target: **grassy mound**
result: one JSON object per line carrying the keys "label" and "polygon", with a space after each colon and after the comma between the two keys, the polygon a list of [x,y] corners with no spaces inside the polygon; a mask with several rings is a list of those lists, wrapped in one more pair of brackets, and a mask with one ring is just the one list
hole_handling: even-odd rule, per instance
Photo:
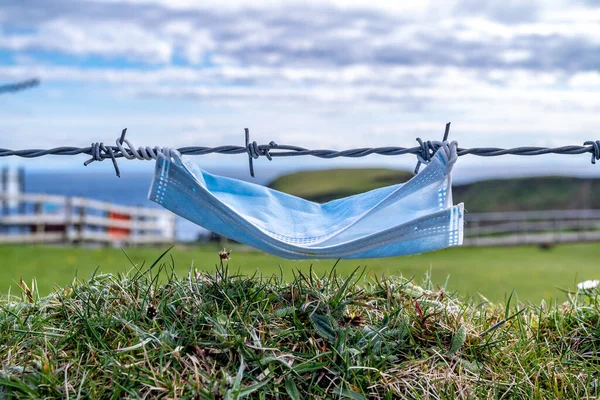
{"label": "grassy mound", "polygon": [[462,299],[425,281],[421,287],[403,278],[365,279],[359,270],[346,279],[336,275],[335,268],[325,276],[298,273],[292,282],[286,283],[278,276],[267,277],[232,275],[223,264],[213,274],[190,272],[185,278],[176,277],[169,263],[156,262],[150,267],[135,267],[128,276],[96,275],[87,281],[75,279],[71,285],[41,299],[23,283],[21,296],[0,300],[0,397],[63,398],[205,398],[209,399],[258,398],[386,398],[580,398],[598,395],[600,327],[597,290],[574,293],[566,304],[533,306],[491,304],[483,299]]}

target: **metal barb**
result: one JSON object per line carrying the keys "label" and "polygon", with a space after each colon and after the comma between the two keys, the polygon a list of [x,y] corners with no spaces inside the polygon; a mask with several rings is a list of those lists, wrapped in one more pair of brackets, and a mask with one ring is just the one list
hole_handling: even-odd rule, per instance
{"label": "metal barb", "polygon": [[254,143],[254,147],[250,144],[249,139],[249,129],[245,127],[245,145],[248,155],[249,165],[249,169],[251,177],[255,177],[254,173],[253,158],[257,158],[258,158],[258,155],[254,156],[257,151],[256,146],[257,148],[257,145],[255,141]]}
{"label": "metal barb", "polygon": [[122,144],[123,144],[127,132],[127,128],[124,128],[122,131],[121,135],[119,139],[119,143]]}
{"label": "metal barb", "polygon": [[429,141],[423,142],[421,138],[416,138],[420,146],[419,150],[416,154],[418,161],[414,171],[414,175],[418,174],[421,164],[427,164],[431,161],[431,157],[435,154],[441,145],[441,143],[447,141],[449,134],[450,126],[451,122],[448,122],[445,127],[445,130],[442,142],[433,142]]}
{"label": "metal barb", "polygon": [[[105,146],[103,142],[96,142],[91,145],[90,150],[91,158],[84,162],[84,166],[88,165],[95,161],[102,161],[105,159],[110,158],[113,164],[115,170],[116,176],[120,178],[120,169],[116,159],[116,154],[122,155],[119,149],[115,149],[111,146]],[[121,135],[119,139],[119,143],[122,144],[125,139],[127,128],[122,130]]]}
{"label": "metal barb", "polygon": [[586,141],[583,146],[591,145],[592,147],[592,152],[591,163],[594,164],[596,163],[596,160],[600,160],[600,140],[596,140],[598,141]]}
{"label": "metal barb", "polygon": [[272,141],[267,145],[258,145],[257,141],[250,142],[249,137],[249,129],[245,127],[245,148],[248,155],[250,175],[255,178],[253,162],[253,159],[257,159],[261,156],[265,156],[270,162],[272,160],[272,156],[270,152],[271,149],[279,147],[276,142]]}
{"label": "metal barb", "polygon": [[444,142],[447,141],[449,134],[449,133],[451,122],[448,122],[446,125],[444,134],[443,139]]}

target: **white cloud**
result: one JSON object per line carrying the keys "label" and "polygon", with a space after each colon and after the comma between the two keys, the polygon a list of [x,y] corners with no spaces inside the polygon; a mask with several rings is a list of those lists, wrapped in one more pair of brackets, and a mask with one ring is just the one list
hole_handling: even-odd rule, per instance
{"label": "white cloud", "polygon": [[530,59],[531,55],[532,54],[528,51],[522,50],[510,50],[503,52],[501,56],[503,60],[509,64],[512,63],[524,61]]}
{"label": "white cloud", "polygon": [[31,50],[42,50],[55,51],[75,55],[100,55],[110,57],[120,56],[129,59],[142,59],[150,63],[169,63],[173,54],[172,44],[134,23],[115,20],[94,22],[65,20],[60,19],[50,21],[41,25],[35,33],[29,33],[0,36],[0,48],[16,51]]}
{"label": "white cloud", "polygon": [[[589,68],[600,45],[600,23],[578,10],[560,19],[551,11],[561,7],[532,2],[532,10],[524,12],[517,3],[505,5],[507,10],[514,9],[515,21],[496,17],[500,4],[490,3],[475,13],[468,1],[450,2],[443,6],[438,2],[369,2],[362,0],[301,3],[296,1],[286,2],[253,2],[251,6],[244,2],[204,2],[153,0],[132,0],[128,2],[90,1],[87,7],[77,7],[68,0],[61,0],[68,11],[57,13],[48,2],[37,11],[26,32],[0,32],[0,47],[17,52],[41,49],[77,56],[100,55],[109,59],[124,58],[142,63],[172,64],[176,58],[182,58],[193,64],[201,64],[207,60],[225,60],[245,66],[299,66],[400,65],[411,66],[427,64],[488,68],[526,68],[536,69]],[[7,19],[30,12],[25,4],[20,8],[11,8],[5,11]],[[587,52],[587,57],[573,59],[572,51]],[[525,20],[517,19],[525,12],[531,16]],[[597,15],[593,7],[589,14]]]}
{"label": "white cloud", "polygon": [[[358,0],[254,0],[250,3],[243,0],[205,0],[201,1],[191,0],[126,0],[125,2],[138,5],[143,4],[147,5],[151,4],[173,9],[184,10],[211,9],[217,7],[223,10],[231,11],[249,8],[266,9],[270,9],[283,8],[291,6],[314,7],[330,6],[342,9],[373,9],[400,14],[420,15],[425,16],[436,10],[440,12],[452,10],[457,2],[453,1],[439,2],[428,0],[416,2],[407,2],[391,0]],[[124,0],[100,0],[104,3],[122,3]]]}
{"label": "white cloud", "polygon": [[[19,80],[37,76],[43,79],[39,98],[21,103],[0,99],[0,129],[9,126],[24,133],[7,139],[14,145],[31,143],[43,125],[63,134],[44,137],[43,144],[106,137],[106,131],[119,130],[112,125],[133,125],[148,142],[160,143],[168,131],[179,145],[204,143],[215,145],[230,139],[237,142],[239,126],[246,124],[269,139],[316,147],[404,144],[413,143],[415,135],[437,138],[447,120],[453,120],[456,137],[472,145],[505,146],[531,144],[539,140],[580,142],[595,132],[599,116],[600,14],[596,7],[572,7],[561,1],[532,2],[524,6],[519,2],[476,2],[468,0],[446,2],[348,1],[262,1],[258,2],[169,0],[87,1],[84,7],[69,0],[55,0],[33,8],[17,3],[1,10],[0,48],[9,50],[11,62],[0,64],[0,80]],[[62,96],[50,113],[43,102],[58,93]],[[12,115],[30,109],[36,118]],[[82,111],[88,98],[102,98]],[[44,50],[52,56],[40,57],[35,50]],[[85,114],[78,120],[72,109]],[[85,137],[78,130],[87,126]],[[12,29],[8,22],[19,21]]]}
{"label": "white cloud", "polygon": [[595,72],[582,72],[575,74],[569,78],[568,82],[571,87],[584,90],[596,90],[600,89],[600,73],[593,71]]}

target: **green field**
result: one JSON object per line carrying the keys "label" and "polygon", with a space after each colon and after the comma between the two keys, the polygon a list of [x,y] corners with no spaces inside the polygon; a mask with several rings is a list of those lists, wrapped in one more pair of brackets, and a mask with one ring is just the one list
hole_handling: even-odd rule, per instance
{"label": "green field", "polygon": [[[558,288],[573,289],[578,282],[590,279],[600,279],[600,244],[575,244],[571,245],[560,245],[548,250],[542,250],[533,246],[494,248],[453,248],[426,254],[385,259],[341,260],[337,267],[340,274],[347,274],[358,266],[365,266],[368,274],[400,275],[413,278],[419,283],[430,270],[434,284],[443,285],[448,277],[448,290],[459,290],[461,297],[480,293],[490,300],[501,301],[514,289],[520,301],[530,301],[538,304],[543,298],[547,301],[556,297],[562,301],[566,297]],[[21,276],[28,284],[36,277],[40,295],[48,294],[55,285],[63,286],[70,283],[76,274],[80,279],[88,279],[95,270],[108,273],[126,272],[133,267],[122,250],[109,248],[98,249],[31,246],[0,246],[0,293],[6,294],[10,287],[12,293],[18,293],[18,283]],[[318,273],[330,270],[336,260],[304,261],[292,261],[271,256],[241,247],[234,247],[229,266],[231,270],[249,274],[259,271],[264,275],[279,274],[281,264],[285,279],[291,280],[293,269],[308,270],[311,264]],[[205,245],[194,247],[174,247],[165,259],[170,262],[172,257],[177,273],[182,276],[188,273],[191,265],[199,270],[213,271],[219,260],[216,246]],[[133,248],[125,250],[135,264],[152,263],[167,248]]]}

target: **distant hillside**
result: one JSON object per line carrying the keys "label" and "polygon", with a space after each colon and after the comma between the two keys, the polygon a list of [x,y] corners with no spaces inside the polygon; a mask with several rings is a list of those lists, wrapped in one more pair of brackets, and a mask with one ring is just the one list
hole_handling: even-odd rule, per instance
{"label": "distant hillside", "polygon": [[[516,211],[563,209],[578,209],[589,208],[600,209],[600,179],[583,179],[560,177],[539,177],[482,181],[453,188],[455,203],[464,202],[469,212]],[[409,172],[385,169],[335,169],[327,170],[300,172],[280,177],[268,186],[278,190],[317,202],[323,202],[393,184],[404,182],[413,175]]]}
{"label": "distant hillside", "polygon": [[404,182],[412,177],[412,173],[397,170],[383,169],[334,169],[330,170],[305,171],[282,176],[273,181],[269,186],[283,192],[291,194],[314,201],[323,202],[367,191],[381,187]]}

